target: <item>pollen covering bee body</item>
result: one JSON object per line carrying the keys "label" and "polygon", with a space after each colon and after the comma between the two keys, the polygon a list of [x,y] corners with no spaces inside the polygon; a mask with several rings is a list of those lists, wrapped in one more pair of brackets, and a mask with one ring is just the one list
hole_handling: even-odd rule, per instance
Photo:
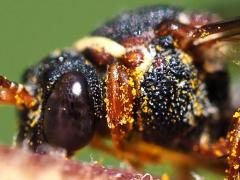
{"label": "pollen covering bee body", "polygon": [[[198,162],[206,167],[224,166],[227,162],[230,166],[229,175],[233,177],[237,174],[232,168],[235,160],[230,153],[229,160],[219,160],[219,157],[228,156],[228,153],[240,148],[232,145],[237,139],[239,115],[235,114],[235,121],[230,121],[235,108],[230,101],[229,82],[229,75],[225,61],[220,57],[215,45],[223,39],[240,33],[239,19],[224,22],[219,20],[215,15],[204,13],[188,13],[176,8],[160,6],[153,6],[127,12],[115,18],[93,32],[90,36],[77,41],[71,49],[61,51],[57,50],[39,63],[27,70],[23,77],[23,81],[26,88],[19,89],[15,83],[11,86],[9,80],[2,78],[0,82],[4,88],[9,90],[0,98],[6,102],[13,103],[21,107],[20,129],[17,140],[20,145],[24,142],[34,151],[43,153],[45,145],[66,149],[69,156],[75,151],[92,141],[92,145],[114,154],[136,166],[141,164],[141,159],[160,163],[163,157],[183,166],[192,166]],[[112,138],[113,147],[108,147],[103,140],[106,136]],[[13,98],[7,98],[6,93],[18,95]],[[236,128],[229,132],[232,126]],[[226,51],[229,46],[224,45]]]}

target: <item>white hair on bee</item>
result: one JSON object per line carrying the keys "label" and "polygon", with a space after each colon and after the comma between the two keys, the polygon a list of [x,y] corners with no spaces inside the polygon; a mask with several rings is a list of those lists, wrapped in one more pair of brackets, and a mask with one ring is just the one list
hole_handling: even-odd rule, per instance
{"label": "white hair on bee", "polygon": [[78,51],[83,51],[88,48],[90,48],[94,49],[98,51],[103,51],[110,54],[114,57],[120,57],[126,53],[126,51],[125,47],[118,43],[117,42],[105,37],[97,36],[94,36],[90,37],[86,37],[81,39],[74,44],[74,48]]}

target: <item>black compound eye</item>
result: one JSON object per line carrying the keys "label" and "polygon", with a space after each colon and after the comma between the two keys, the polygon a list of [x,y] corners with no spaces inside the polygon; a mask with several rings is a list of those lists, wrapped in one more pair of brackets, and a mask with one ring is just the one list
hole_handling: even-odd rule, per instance
{"label": "black compound eye", "polygon": [[52,145],[65,148],[69,152],[76,150],[84,146],[91,140],[94,130],[95,125],[93,113],[93,109],[91,99],[89,95],[88,88],[88,83],[85,77],[82,73],[78,72],[70,72],[63,75],[56,83],[46,103],[44,111],[44,122],[43,124],[44,132],[47,142]]}

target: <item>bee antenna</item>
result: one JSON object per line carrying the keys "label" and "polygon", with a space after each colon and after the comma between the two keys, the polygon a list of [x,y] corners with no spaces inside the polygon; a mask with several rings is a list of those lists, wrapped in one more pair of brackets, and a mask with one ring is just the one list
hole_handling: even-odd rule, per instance
{"label": "bee antenna", "polygon": [[193,30],[189,32],[189,37],[193,39],[192,45],[195,46],[201,45],[201,44],[215,41],[222,40],[240,35],[240,17],[238,17],[230,20],[207,24]]}
{"label": "bee antenna", "polygon": [[30,94],[25,87],[21,84],[16,83],[7,79],[7,78],[0,75],[0,104],[14,104],[20,107],[23,105],[28,108],[32,108],[33,107],[37,104],[37,100],[31,95]]}

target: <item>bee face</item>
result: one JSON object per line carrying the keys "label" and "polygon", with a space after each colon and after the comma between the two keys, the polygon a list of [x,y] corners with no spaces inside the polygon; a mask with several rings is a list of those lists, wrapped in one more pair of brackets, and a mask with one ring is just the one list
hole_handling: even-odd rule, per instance
{"label": "bee face", "polygon": [[[102,82],[98,76],[94,67],[90,64],[88,64],[81,54],[66,50],[66,51],[56,53],[49,56],[37,65],[28,70],[24,78],[30,90],[39,100],[39,104],[32,110],[23,113],[24,118],[21,124],[21,128],[18,140],[28,139],[31,146],[36,147],[42,144],[47,143],[55,146],[64,148],[71,152],[80,148],[87,144],[91,139],[95,130],[98,121],[104,117],[103,102],[103,91]],[[37,137],[34,133],[38,133]]]}

